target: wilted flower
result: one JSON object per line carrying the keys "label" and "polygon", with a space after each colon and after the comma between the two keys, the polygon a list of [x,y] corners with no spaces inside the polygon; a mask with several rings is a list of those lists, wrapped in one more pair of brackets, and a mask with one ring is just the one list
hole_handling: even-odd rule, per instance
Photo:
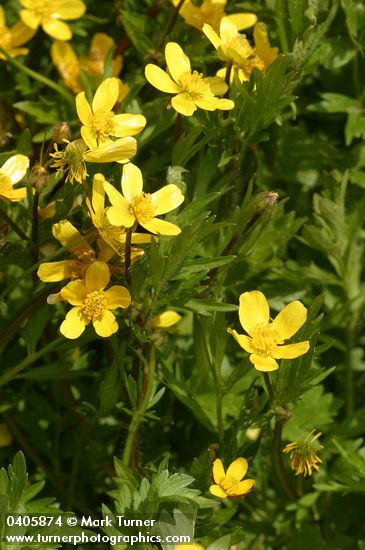
{"label": "wilted flower", "polygon": [[174,42],[170,42],[166,45],[165,52],[168,73],[156,65],[152,64],[148,64],[145,69],[145,75],[148,82],[158,89],[171,94],[175,94],[171,101],[171,105],[176,111],[185,116],[190,116],[196,111],[198,107],[206,110],[213,111],[217,109],[226,110],[231,110],[234,106],[234,102],[227,99],[220,99],[215,95],[223,95],[227,90],[227,86],[221,78],[217,77],[212,77],[206,78],[200,73],[191,70],[191,65],[189,59],[178,44]]}
{"label": "wilted flower", "polygon": [[45,32],[55,39],[62,40],[70,40],[72,36],[71,28],[63,21],[78,19],[83,16],[86,10],[86,6],[82,0],[20,0],[20,2],[25,9],[20,11],[20,17],[26,25],[35,31],[41,26]]}
{"label": "wilted flower", "polygon": [[67,314],[65,319],[60,327],[60,331],[66,338],[75,339],[79,337],[84,331],[86,326],[91,322],[97,334],[103,337],[108,337],[118,331],[118,325],[114,315],[111,310],[119,308],[127,308],[131,302],[131,298],[127,288],[120,286],[112,286],[109,290],[104,290],[108,284],[110,279],[110,272],[106,263],[97,261],[91,264],[86,271],[85,282],[79,280],[68,283],[60,292],[62,299],[74,306]]}
{"label": "wilted flower", "polygon": [[292,359],[304,354],[309,350],[309,341],[304,341],[283,346],[284,341],[292,337],[306,321],[308,311],[300,301],[293,301],[284,308],[271,323],[269,305],[263,293],[257,290],[241,293],[239,304],[239,318],[242,326],[249,336],[239,334],[234,330],[228,328],[227,330],[236,340],[243,349],[250,353],[250,360],[258,371],[270,371],[278,369],[277,359]]}
{"label": "wilted flower", "polygon": [[21,154],[11,156],[0,168],[0,198],[7,199],[14,202],[19,201],[25,198],[27,194],[27,190],[25,186],[14,190],[13,186],[24,178],[25,175],[29,166],[29,158]]}
{"label": "wilted flower", "polygon": [[314,469],[319,472],[318,463],[322,463],[321,459],[317,456],[317,452],[324,448],[319,444],[318,439],[322,434],[321,431],[314,435],[315,431],[313,430],[305,439],[301,439],[295,442],[287,444],[283,450],[284,453],[290,453],[291,465],[292,469],[296,472],[296,475],[304,474],[302,476],[312,475]]}
{"label": "wilted flower", "polygon": [[209,489],[211,494],[220,498],[232,498],[246,495],[250,492],[255,482],[254,480],[249,479],[242,481],[248,470],[248,463],[245,458],[239,457],[231,463],[226,472],[225,471],[221,459],[216,459],[213,464],[213,478],[215,483]]}
{"label": "wilted flower", "polygon": [[[12,27],[7,27],[6,22],[4,9],[0,6],[0,46],[8,52],[12,57],[16,57],[20,55],[26,55],[29,50],[21,47],[33,37],[35,33],[35,31],[21,21],[16,22]],[[6,60],[6,57],[0,52],[0,59]]]}
{"label": "wilted flower", "polygon": [[[82,72],[88,74],[98,85],[104,73],[104,66],[107,55],[114,46],[114,42],[112,38],[104,33],[96,33],[92,39],[88,55],[87,57],[78,57],[70,43],[62,41],[55,41],[51,47],[51,54],[52,60],[62,77],[65,83],[74,93],[78,93],[86,88],[85,87],[80,76]],[[113,76],[119,75],[122,67],[122,56],[119,55],[112,59],[112,72]],[[120,91],[118,99],[120,102],[128,92],[128,87],[119,80]]]}
{"label": "wilted flower", "polygon": [[113,206],[108,209],[107,214],[109,220],[113,225],[131,228],[139,224],[147,230],[154,234],[171,235],[176,235],[181,232],[180,228],[173,223],[157,218],[158,215],[164,214],[178,207],[183,202],[184,197],[179,188],[173,184],[169,184],[165,186],[158,191],[151,194],[143,192],[143,183],[142,174],[139,168],[131,163],[124,166],[121,184],[123,194],[119,193],[109,182],[105,181],[104,187],[109,199]]}

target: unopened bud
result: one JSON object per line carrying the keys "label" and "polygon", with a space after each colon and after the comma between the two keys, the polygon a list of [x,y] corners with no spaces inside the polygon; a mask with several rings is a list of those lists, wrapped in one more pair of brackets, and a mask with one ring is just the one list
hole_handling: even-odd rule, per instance
{"label": "unopened bud", "polygon": [[35,164],[31,170],[30,177],[31,184],[35,190],[39,193],[43,191],[47,187],[49,183],[49,174],[45,168],[39,164]]}
{"label": "unopened bud", "polygon": [[270,213],[274,210],[277,205],[279,195],[275,192],[269,191],[262,193],[262,199],[259,207],[262,212]]}
{"label": "unopened bud", "polygon": [[69,140],[71,136],[71,130],[70,125],[66,122],[60,122],[54,127],[53,132],[53,141],[59,144],[60,142],[61,144],[64,139]]}

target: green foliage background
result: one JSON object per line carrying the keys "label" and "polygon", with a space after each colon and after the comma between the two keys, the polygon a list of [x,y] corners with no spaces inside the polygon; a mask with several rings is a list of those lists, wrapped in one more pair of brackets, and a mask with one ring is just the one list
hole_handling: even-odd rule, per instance
{"label": "green foliage background", "polygon": [[[44,300],[60,286],[37,282],[29,245],[1,220],[1,334],[0,412],[14,440],[0,450],[0,463],[10,470],[0,475],[0,504],[2,512],[54,509],[54,496],[61,509],[87,515],[131,511],[157,513],[164,508],[195,514],[195,538],[209,550],[248,549],[365,549],[363,513],[365,484],[364,329],[365,297],[364,288],[365,128],[364,91],[365,5],[359,0],[262,0],[255,2],[228,1],[227,12],[254,11],[268,26],[271,41],[283,53],[264,74],[255,69],[248,83],[234,82],[230,94],[237,107],[227,117],[201,110],[183,121],[181,138],[174,144],[175,111],[166,109],[168,96],[153,89],[144,78],[144,65],[152,59],[164,67],[162,41],[174,11],[172,4],[162,1],[151,11],[153,1],[87,1],[87,15],[71,24],[74,34],[72,43],[78,52],[86,51],[93,33],[108,32],[118,45],[127,36],[122,77],[130,89],[121,112],[142,112],[147,118],[146,130],[138,137],[138,152],[133,161],[142,169],[148,191],[155,191],[167,181],[183,188],[186,198],[179,211],[166,216],[183,229],[179,237],[160,237],[131,268],[132,313],[118,317],[119,333],[105,340],[88,331],[75,341],[66,340],[57,331],[65,312],[64,305],[50,306]],[[0,61],[0,164],[16,152],[29,155],[33,163],[39,160],[44,139],[47,148],[55,124],[66,120],[77,138],[77,118],[73,100],[49,58],[51,39],[40,30],[30,43],[30,53],[18,62],[60,85],[69,100],[9,62]],[[237,306],[240,293],[256,289],[263,291],[275,315],[289,301],[299,298],[309,309],[308,321],[295,339],[311,341],[311,352],[297,359],[281,361],[280,369],[270,376],[278,402],[271,404],[260,374],[226,331],[227,326],[238,328]],[[322,432],[321,471],[306,479],[294,476],[287,455],[283,455],[284,483],[280,476],[273,424],[284,409],[286,417],[279,449],[314,430]],[[54,219],[39,221],[39,251],[57,251],[50,225],[67,217],[82,231],[91,227],[83,204],[68,214],[75,197],[86,192],[81,186],[61,185],[62,178],[51,170],[50,185],[41,193],[41,205],[60,198]],[[249,459],[249,476],[256,480],[253,492],[242,500],[218,502],[209,495],[213,443],[226,466],[239,455]],[[209,42],[179,17],[168,38],[182,44],[194,67],[212,75],[220,67]],[[151,332],[138,322],[137,310],[153,316],[167,309],[176,309],[184,319],[169,332]],[[32,224],[32,195],[27,202],[3,204],[1,208],[29,236]],[[155,362],[155,377],[148,401],[141,407],[146,360]],[[122,169],[116,165],[88,165],[90,175],[100,170],[118,188]],[[4,3],[9,23],[16,20],[20,4],[13,0]],[[132,424],[138,422],[131,455],[123,460]],[[260,436],[255,442],[247,437],[247,428],[260,427]],[[25,454],[31,484],[27,481],[22,455],[12,458],[19,449]],[[85,78],[89,98],[96,88]],[[32,500],[40,489],[43,499]],[[110,76],[110,58],[104,77]]]}

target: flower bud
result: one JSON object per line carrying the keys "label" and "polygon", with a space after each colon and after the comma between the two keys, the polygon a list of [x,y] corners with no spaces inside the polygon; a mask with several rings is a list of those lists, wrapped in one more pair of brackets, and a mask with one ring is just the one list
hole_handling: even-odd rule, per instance
{"label": "flower bud", "polygon": [[69,140],[71,136],[71,130],[70,126],[66,121],[65,123],[64,121],[59,123],[54,127],[53,132],[53,141],[56,143],[61,144],[64,139]]}
{"label": "flower bud", "polygon": [[44,167],[37,163],[32,167],[30,175],[30,181],[33,188],[39,193],[43,191],[47,187],[49,183],[49,174]]}

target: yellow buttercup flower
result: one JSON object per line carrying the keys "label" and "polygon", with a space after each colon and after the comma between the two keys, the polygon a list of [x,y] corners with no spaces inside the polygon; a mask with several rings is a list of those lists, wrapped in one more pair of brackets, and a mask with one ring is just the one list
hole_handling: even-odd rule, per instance
{"label": "yellow buttercup flower", "polygon": [[253,56],[254,51],[247,39],[245,35],[241,35],[238,31],[238,29],[234,22],[227,17],[223,17],[220,23],[220,32],[219,36],[210,25],[205,24],[202,29],[204,33],[216,49],[219,57],[224,62],[232,64],[237,67],[244,68],[248,61]]}
{"label": "yellow buttercup flower", "polygon": [[[114,42],[112,38],[104,33],[96,33],[92,39],[89,52],[87,57],[78,57],[71,44],[63,41],[55,41],[51,47],[51,57],[54,64],[57,68],[67,86],[76,94],[86,89],[80,77],[82,71],[87,74],[99,85],[104,72],[104,66],[107,55],[114,46]],[[112,72],[113,76],[119,75],[122,67],[122,56],[118,55],[112,61]],[[124,85],[118,78],[120,90],[118,100],[120,103],[128,92],[128,86]]]}
{"label": "yellow buttercup flower", "polygon": [[319,471],[318,463],[322,463],[322,460],[315,454],[323,448],[323,446],[319,444],[318,439],[321,435],[321,431],[314,435],[314,429],[304,440],[302,439],[286,445],[282,452],[286,453],[290,453],[291,465],[292,469],[296,472],[296,475],[303,474],[304,477],[313,473],[313,469]]}
{"label": "yellow buttercup flower", "polygon": [[76,258],[71,260],[64,260],[52,262],[44,262],[39,266],[37,274],[40,279],[44,282],[55,282],[67,279],[75,279],[84,278],[87,269],[95,260],[100,260],[105,262],[109,261],[114,254],[106,254],[106,252],[102,247],[98,255],[97,255],[84,236],[67,220],[63,220],[53,225],[52,230],[53,236],[60,242],[63,247],[67,247],[69,251]]}
{"label": "yellow buttercup flower", "polygon": [[123,138],[135,135],[142,131],[146,124],[146,120],[144,116],[139,114],[115,114],[112,110],[118,99],[119,95],[119,83],[117,78],[112,77],[103,81],[95,93],[91,107],[86,99],[85,92],[80,92],[76,97],[76,106],[78,115],[83,125],[81,128],[81,136],[91,150],[95,149],[98,147],[112,142],[111,136],[119,138]]}
{"label": "yellow buttercup flower", "polygon": [[25,175],[29,166],[29,159],[24,155],[18,154],[13,156],[12,156],[4,163],[0,169],[0,198],[9,200],[14,202],[19,201],[25,198],[27,194],[27,189],[24,187],[14,189],[13,186],[24,178]]}
{"label": "yellow buttercup flower", "polygon": [[183,202],[184,197],[179,188],[173,184],[166,185],[158,191],[151,194],[143,192],[143,183],[142,174],[139,168],[130,163],[124,166],[121,184],[123,194],[119,193],[108,181],[104,183],[105,190],[112,205],[107,212],[108,219],[113,225],[131,228],[139,224],[147,230],[154,234],[171,235],[176,235],[181,232],[180,228],[173,223],[157,218],[158,215],[164,214],[178,207]]}
{"label": "yellow buttercup flower", "polygon": [[213,464],[213,478],[215,483],[209,489],[210,493],[215,496],[221,498],[233,498],[243,496],[249,493],[254,485],[255,481],[251,479],[242,480],[246,474],[248,469],[248,463],[245,458],[239,457],[231,463],[226,472],[220,459],[216,459]]}
{"label": "yellow buttercup flower", "polygon": [[60,327],[60,331],[66,338],[75,339],[79,337],[84,331],[86,326],[91,322],[97,334],[103,337],[108,337],[118,331],[118,325],[114,315],[111,310],[130,307],[131,299],[130,294],[126,288],[121,286],[112,286],[109,290],[104,290],[108,284],[110,279],[110,273],[107,264],[103,262],[94,262],[88,267],[85,277],[85,283],[79,280],[68,283],[60,292],[62,299],[74,306],[67,314],[65,319]]}
{"label": "yellow buttercup flower", "polygon": [[151,320],[149,324],[150,327],[156,329],[166,329],[172,327],[180,321],[182,317],[176,311],[167,310],[158,315]]}
{"label": "yellow buttercup flower", "polygon": [[227,99],[220,99],[215,95],[223,95],[227,90],[227,86],[223,80],[218,77],[205,78],[202,74],[191,70],[191,65],[189,59],[178,44],[170,41],[165,48],[165,55],[168,72],[166,72],[156,65],[152,64],[148,64],[145,68],[145,75],[148,82],[161,91],[176,95],[171,100],[171,105],[177,112],[185,116],[190,116],[196,111],[198,107],[206,110],[213,111],[217,109],[226,110],[231,110],[234,106],[234,102]]}
{"label": "yellow buttercup flower", "polygon": [[278,369],[277,359],[292,359],[304,354],[309,350],[309,341],[304,341],[283,346],[284,341],[292,337],[301,327],[305,323],[307,316],[307,310],[301,302],[294,301],[284,307],[274,320],[270,322],[269,305],[263,293],[257,290],[241,293],[239,304],[239,318],[242,326],[249,336],[239,334],[234,330],[228,328],[227,330],[236,340],[243,349],[251,354],[249,358],[257,370],[264,371],[272,371]]}
{"label": "yellow buttercup flower", "polygon": [[[8,52],[12,57],[16,57],[20,55],[26,55],[29,50],[21,47],[33,37],[36,32],[21,21],[16,22],[12,27],[7,27],[4,9],[0,5],[0,46]],[[6,60],[6,57],[0,53],[0,59]]]}
{"label": "yellow buttercup flower", "polygon": [[[212,26],[214,30],[218,31],[221,19],[226,15],[224,10],[227,0],[204,0],[200,6],[196,5],[190,0],[185,0],[179,11],[179,15],[183,17],[186,23],[200,30],[201,30],[204,24],[206,23]],[[238,29],[241,30],[247,29],[255,24],[257,20],[257,16],[253,13],[234,13],[226,16],[236,24]],[[179,3],[179,0],[171,0],[176,7]]]}
{"label": "yellow buttercup flower", "polygon": [[86,6],[82,0],[20,0],[21,5],[26,9],[20,10],[20,17],[26,25],[35,31],[41,26],[46,33],[58,40],[70,40],[72,36],[72,32],[68,24],[63,21],[78,19],[83,16],[86,10]]}

